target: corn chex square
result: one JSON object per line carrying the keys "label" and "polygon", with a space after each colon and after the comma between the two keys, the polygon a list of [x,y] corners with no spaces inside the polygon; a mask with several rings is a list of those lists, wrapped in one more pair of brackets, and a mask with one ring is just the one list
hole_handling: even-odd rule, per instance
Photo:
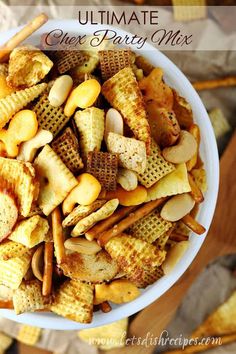
{"label": "corn chex square", "polygon": [[2,284],[12,289],[17,289],[20,285],[22,281],[22,280],[29,268],[32,256],[32,252],[30,249],[29,251],[25,253],[20,257],[18,257],[12,258],[6,261],[0,261],[0,284]]}
{"label": "corn chex square", "polygon": [[159,211],[155,210],[154,211],[139,220],[132,225],[129,229],[129,233],[135,237],[142,239],[148,242],[148,243],[152,243],[157,239],[159,238],[165,233],[172,227],[172,223],[163,219],[160,215]]}
{"label": "corn chex square", "polygon": [[38,342],[39,339],[42,332],[42,329],[38,327],[35,327],[26,325],[22,325],[20,328],[17,338],[17,340],[25,344],[33,346],[34,345]]}
{"label": "corn chex square", "polygon": [[147,156],[146,167],[144,172],[140,174],[138,174],[138,178],[139,182],[147,188],[149,188],[159,180],[166,175],[175,170],[175,166],[171,163],[167,162],[163,157],[160,149],[153,139],[152,141],[151,146],[151,151],[149,156]]}
{"label": "corn chex square", "polygon": [[76,322],[85,323],[89,323],[92,321],[93,309],[93,296],[94,286],[90,284],[83,283],[79,281],[69,280],[62,284],[60,288],[56,292],[54,300],[50,307],[51,311],[66,318]]}
{"label": "corn chex square", "polygon": [[33,312],[44,308],[44,299],[42,293],[42,286],[40,281],[36,280],[31,280],[33,281],[22,282],[22,283],[19,288],[14,291],[13,296],[13,303],[15,312],[17,315],[26,312]]}

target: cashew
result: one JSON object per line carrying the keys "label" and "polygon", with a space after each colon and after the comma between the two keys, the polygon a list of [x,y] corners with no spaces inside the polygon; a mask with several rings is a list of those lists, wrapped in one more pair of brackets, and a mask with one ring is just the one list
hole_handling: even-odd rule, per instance
{"label": "cashew", "polygon": [[63,203],[62,208],[64,215],[68,215],[74,208],[75,204],[88,205],[92,204],[98,197],[101,191],[101,185],[97,179],[92,175],[88,173],[84,173],[77,177],[78,183],[78,185],[74,187],[67,197],[66,198]]}
{"label": "cashew", "polygon": [[138,184],[138,180],[137,176],[135,172],[124,168],[120,168],[118,172],[117,181],[122,187],[124,189],[127,191],[131,191],[137,188]]}
{"label": "cashew", "polygon": [[40,245],[36,250],[33,255],[31,262],[32,271],[34,275],[38,280],[43,281],[43,252],[44,246],[42,245]]}
{"label": "cashew", "polygon": [[19,155],[18,153],[17,159],[25,161],[32,162],[38,149],[49,143],[53,140],[53,134],[49,131],[40,129],[34,137],[28,141],[23,143],[20,148]]}
{"label": "cashew", "polygon": [[102,284],[96,284],[95,287],[95,293],[94,304],[99,304],[105,301],[111,301],[114,303],[119,304],[131,301],[138,297],[140,293],[139,289],[133,283],[126,279],[119,279],[113,281],[109,284],[104,283]]}
{"label": "cashew", "polygon": [[118,134],[123,135],[124,131],[124,126],[123,119],[121,115],[116,109],[112,108],[111,108],[107,111],[106,115],[105,124],[105,132],[104,136],[105,140],[105,142],[107,138],[109,133],[112,132]]}
{"label": "cashew", "polygon": [[192,210],[195,204],[195,202],[188,192],[183,194],[177,195],[168,200],[162,208],[160,215],[165,220],[173,222],[180,220]]}
{"label": "cashew", "polygon": [[0,140],[4,143],[8,157],[17,157],[19,150],[19,144],[23,142],[27,141],[31,139],[36,135],[38,128],[38,124],[35,112],[28,110],[22,110],[15,114],[15,115],[11,120],[9,124],[8,129],[2,129],[0,132]]}
{"label": "cashew", "polygon": [[164,274],[169,274],[173,269],[182,257],[184,253],[185,253],[189,246],[189,241],[182,241],[177,243],[173,246],[171,248],[167,253],[166,259],[162,265],[162,268],[164,272]]}
{"label": "cashew", "polygon": [[196,140],[192,134],[187,131],[183,130],[180,133],[180,138],[179,136],[178,144],[170,147],[164,148],[162,152],[164,158],[168,161],[176,164],[183,163],[187,162],[188,161],[194,156],[197,151],[197,144]]}
{"label": "cashew", "polygon": [[48,99],[51,105],[55,107],[59,107],[60,106],[64,103],[68,96],[71,90],[73,85],[73,81],[71,77],[68,75],[62,75],[56,79],[51,88],[48,97]]}
{"label": "cashew", "polygon": [[65,241],[64,245],[66,249],[80,253],[90,255],[98,253],[101,249],[101,248],[96,241],[89,241],[85,239],[81,238],[70,238]]}

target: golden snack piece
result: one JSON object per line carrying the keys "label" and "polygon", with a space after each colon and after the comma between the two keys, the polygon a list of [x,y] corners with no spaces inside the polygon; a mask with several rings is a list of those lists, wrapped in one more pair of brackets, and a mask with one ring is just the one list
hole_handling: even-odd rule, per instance
{"label": "golden snack piece", "polygon": [[146,199],[147,197],[147,192],[146,188],[140,185],[138,185],[135,189],[131,191],[127,191],[125,190],[120,186],[119,185],[115,191],[109,191],[105,194],[105,198],[108,199],[116,198],[120,201],[119,202],[120,205],[129,207],[130,206],[134,206],[142,204]]}
{"label": "golden snack piece", "polygon": [[174,101],[173,106],[173,110],[175,113],[177,119],[181,128],[186,129],[190,128],[190,126],[194,123],[193,120],[193,115],[191,107],[189,103],[174,90],[173,89]]}
{"label": "golden snack piece", "polygon": [[137,56],[136,56],[135,60],[135,64],[136,64],[138,68],[142,69],[145,76],[148,76],[155,67],[144,57],[139,55]]}
{"label": "golden snack piece", "polygon": [[8,63],[0,63],[0,76],[2,76],[6,78],[8,74]]}
{"label": "golden snack piece", "polygon": [[39,177],[40,185],[40,189],[38,203],[40,207],[45,215],[49,215],[52,211],[56,207],[60,204],[72,189],[77,185],[77,181],[71,172],[65,165],[62,161],[50,147],[49,145],[46,145],[35,160],[35,168]]}
{"label": "golden snack piece", "polygon": [[176,169],[161,179],[150,188],[147,189],[147,197],[146,202],[152,200],[158,199],[163,197],[190,192],[191,188],[189,184],[187,171],[186,166],[185,164],[178,164],[177,166],[176,164]]}
{"label": "golden snack piece", "polygon": [[200,189],[203,193],[206,192],[207,188],[207,181],[206,170],[203,168],[193,168],[195,169],[191,170],[191,174],[196,184]]}
{"label": "golden snack piece", "polygon": [[[120,71],[104,83],[102,87],[102,92],[105,97],[111,105],[121,113],[126,123],[130,128],[133,132],[136,138],[142,141],[146,144],[147,152],[149,152],[150,145],[151,141],[150,129],[147,118],[142,95],[132,69],[130,67],[126,67]],[[132,91],[132,95],[130,94]]]}
{"label": "golden snack piece", "polygon": [[92,203],[86,206],[82,205],[79,205],[74,208],[70,213],[71,214],[67,215],[65,219],[63,220],[62,225],[64,228],[67,227],[75,225],[79,222],[78,221],[89,215],[93,212],[95,211],[105,204],[106,201],[104,200],[97,200]]}
{"label": "golden snack piece", "polygon": [[236,290],[231,295],[227,300],[227,301],[222,304],[212,313],[206,319],[191,335],[192,338],[198,337],[200,338],[210,336],[220,335],[221,336],[225,334],[235,333],[236,317]]}
{"label": "golden snack piece", "polygon": [[72,173],[78,173],[78,171],[84,167],[84,165],[79,153],[79,143],[77,138],[73,132],[71,128],[67,127],[63,132],[63,133],[52,142],[52,148],[61,159],[65,165],[69,168]]}
{"label": "golden snack piece", "polygon": [[46,130],[50,131],[53,135],[54,137],[62,130],[69,120],[69,118],[64,115],[63,108],[61,107],[55,107],[50,104],[47,94],[46,93],[42,95],[33,108],[33,111],[36,113],[38,121],[40,128]]}
{"label": "golden snack piece", "polygon": [[81,82],[77,87],[73,89],[69,96],[67,100],[64,108],[64,112],[67,117],[71,117],[74,113],[77,108],[82,108],[84,109],[93,106],[98,98],[99,94],[100,94],[101,88],[100,84],[97,79],[91,78],[86,78],[85,81]]}
{"label": "golden snack piece", "polygon": [[159,267],[163,262],[167,252],[159,250],[154,246],[145,241],[126,234],[122,234],[114,237],[105,245],[105,248],[112,258],[116,260],[121,269],[127,274],[128,279],[139,286],[143,282],[145,282],[146,273],[151,273],[153,268]]}
{"label": "golden snack piece", "polygon": [[108,284],[104,283],[95,285],[95,293],[94,304],[99,304],[105,301],[110,301],[114,303],[119,304],[129,302],[133,300],[139,296],[140,295],[140,291],[139,290],[133,283],[126,279],[117,279],[119,280],[114,280]]}
{"label": "golden snack piece", "polygon": [[4,143],[8,157],[16,157],[19,152],[19,145],[22,143],[27,141],[31,139],[36,135],[38,128],[38,124],[37,120],[36,115],[33,111],[29,110],[21,110],[15,114],[11,120],[7,129],[0,130],[0,140]]}
{"label": "golden snack piece", "polygon": [[177,140],[179,136],[180,132],[180,127],[177,119],[173,110],[169,110],[165,108],[160,108],[157,102],[152,100],[146,103],[146,107],[147,111],[148,119],[150,125],[151,133],[156,143],[162,147],[172,146]]}
{"label": "golden snack piece", "polygon": [[9,95],[16,91],[16,90],[10,87],[7,83],[6,77],[7,73],[5,76],[2,72],[1,74],[1,66],[0,68],[0,99],[4,98]]}
{"label": "golden snack piece", "polygon": [[61,263],[60,267],[65,275],[72,279],[95,283],[100,283],[104,281],[108,281],[114,278],[114,276],[118,273],[119,269],[116,261],[112,259],[106,251],[103,250],[97,253],[88,255],[76,252],[67,254],[63,262]]}
{"label": "golden snack piece", "polygon": [[75,321],[82,323],[89,323],[92,321],[93,309],[93,294],[94,286],[89,284],[83,283],[79,281],[69,280],[64,283],[57,291],[55,295],[54,301],[50,307],[51,311],[66,318],[70,320]]}
{"label": "golden snack piece", "polygon": [[[78,333],[78,337],[84,341],[90,343],[92,337],[94,340],[94,345],[102,350],[106,350],[123,347],[125,346],[125,338],[124,333],[126,336],[127,332],[128,322],[128,318],[124,318],[124,319],[111,323],[107,325],[81,330]],[[107,338],[110,338],[109,342],[108,343]]]}
{"label": "golden snack piece", "polygon": [[113,49],[115,50],[109,49],[111,50],[103,50],[98,52],[99,55],[101,72],[103,81],[106,81],[117,73],[122,69],[126,67],[131,66],[132,62],[132,54],[130,50],[124,49]]}
{"label": "golden snack piece", "polygon": [[147,188],[149,188],[159,180],[170,173],[175,170],[175,166],[164,159],[161,153],[160,149],[154,140],[152,140],[151,147],[151,151],[149,156],[147,156],[146,167],[143,173],[138,174],[138,180],[141,184]]}
{"label": "golden snack piece", "polygon": [[136,222],[129,228],[129,233],[135,237],[139,238],[149,243],[153,243],[155,240],[159,238],[171,228],[172,228],[172,223],[163,219],[160,215],[159,211],[155,210],[149,214]]}
{"label": "golden snack piece", "polygon": [[177,264],[181,259],[187,250],[189,246],[189,241],[181,241],[172,246],[170,250],[167,253],[166,259],[162,265],[163,270],[166,275],[171,273],[171,272]]}
{"label": "golden snack piece", "polygon": [[36,84],[42,80],[46,76],[53,66],[53,62],[41,51],[37,48],[32,46],[21,46],[16,48],[11,52],[9,60],[8,74],[7,81],[10,87],[23,88],[30,87]]}
{"label": "golden snack piece", "polygon": [[227,119],[220,108],[215,108],[209,112],[209,116],[213,127],[216,138],[219,138],[223,136],[231,130],[231,126],[229,124]]}
{"label": "golden snack piece", "polygon": [[12,258],[6,261],[0,261],[0,283],[14,290],[18,288],[19,287],[21,283],[23,278],[28,270],[30,265],[32,255],[32,251],[30,250],[19,257]]}
{"label": "golden snack piece", "polygon": [[5,240],[7,241],[1,242],[0,247],[0,260],[6,261],[9,259],[17,257],[21,257],[22,255],[28,251],[28,248],[22,244],[17,242],[11,241]]}
{"label": "golden snack piece", "polygon": [[4,354],[6,350],[10,347],[13,342],[13,338],[9,336],[2,332],[0,332],[0,349],[2,354]]}
{"label": "golden snack piece", "polygon": [[163,71],[161,68],[157,67],[152,70],[148,76],[139,81],[139,86],[142,92],[143,92],[143,96],[146,103],[147,102],[151,100],[155,101],[159,108],[164,108],[168,110],[172,110],[173,104],[173,92],[171,88],[163,81]]}
{"label": "golden snack piece", "polygon": [[42,329],[38,327],[35,327],[26,325],[22,325],[17,336],[17,340],[28,345],[33,346],[37,343],[40,337],[40,335],[42,331]]}
{"label": "golden snack piece", "polygon": [[55,63],[56,65],[60,74],[63,74],[71,69],[75,68],[75,67],[83,64],[87,59],[87,55],[83,51],[71,50],[73,51],[65,50],[60,50],[55,53],[56,58]]}
{"label": "golden snack piece", "polygon": [[108,201],[107,201],[103,206],[96,211],[86,217],[82,219],[76,224],[71,233],[71,236],[76,237],[80,235],[81,235],[87,231],[98,222],[111,216],[118,206],[119,204],[119,200],[117,199],[113,199]]}
{"label": "golden snack piece", "polygon": [[38,195],[38,184],[35,175],[35,171],[33,167],[30,163],[26,163],[21,161],[19,161],[12,159],[4,158],[0,157],[0,176],[4,179],[8,181],[12,187],[12,190],[17,199],[19,207],[19,214],[25,217],[29,215],[33,202],[37,199]]}
{"label": "golden snack piece", "polygon": [[17,91],[1,99],[0,100],[0,129],[1,129],[7,124],[14,114],[16,114],[19,110],[23,109],[23,108],[37,97],[46,89],[47,85],[46,83],[43,83],[39,84],[23,90]]}
{"label": "golden snack piece", "polygon": [[144,173],[146,166],[146,148],[144,142],[131,138],[126,137],[110,132],[108,135],[107,143],[108,151],[119,155],[119,165],[123,167],[131,170],[138,173]]}
{"label": "golden snack piece", "polygon": [[37,280],[31,280],[33,281],[22,282],[22,283],[19,288],[14,291],[13,296],[13,301],[15,313],[18,315],[25,312],[33,312],[44,308],[44,300],[42,295],[41,282]]}
{"label": "golden snack piece", "polygon": [[80,140],[80,144],[82,156],[86,159],[86,157],[89,151],[97,150],[98,152],[101,148],[101,144],[103,139],[104,131],[104,111],[100,109],[95,107],[91,107],[86,109],[82,111],[78,111],[75,115],[74,119],[79,132]]}
{"label": "golden snack piece", "polygon": [[13,228],[16,222],[18,217],[18,213],[17,200],[16,196],[13,192],[13,186],[4,179],[0,177],[0,241],[1,241],[9,235]]}
{"label": "golden snack piece", "polygon": [[72,211],[76,204],[80,204],[85,206],[88,205],[92,204],[98,197],[101,191],[101,185],[97,179],[92,175],[88,173],[83,173],[77,177],[77,184],[70,192],[64,200],[62,205],[63,215],[67,215]]}
{"label": "golden snack piece", "polygon": [[36,215],[22,221],[17,224],[14,230],[9,237],[10,240],[21,243],[22,244],[29,248],[32,248],[43,241],[44,241],[49,229],[49,225],[47,220],[38,215]]}
{"label": "golden snack piece", "polygon": [[116,182],[118,170],[118,156],[119,155],[105,152],[89,151],[87,158],[87,172],[91,174],[98,179],[101,185],[105,190],[110,191],[116,190],[117,183]]}

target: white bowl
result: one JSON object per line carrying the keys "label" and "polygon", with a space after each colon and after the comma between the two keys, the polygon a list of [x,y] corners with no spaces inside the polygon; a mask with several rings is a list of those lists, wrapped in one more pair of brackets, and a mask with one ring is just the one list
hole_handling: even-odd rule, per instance
{"label": "white bowl", "polygon": [[[219,168],[218,153],[214,133],[208,115],[200,98],[186,77],[166,56],[149,44],[147,42],[140,51],[153,65],[162,67],[164,71],[164,76],[167,83],[178,91],[191,105],[194,115],[194,119],[201,129],[201,156],[205,165],[207,175],[208,189],[205,195],[205,199],[199,211],[197,219],[208,230],[213,216],[217,198],[219,179]],[[186,270],[194,259],[203,243],[207,233],[203,235],[199,236],[192,234],[190,237],[190,247],[170,275],[165,276],[152,285],[146,288],[138,298],[131,302],[125,304],[112,306],[112,311],[106,314],[99,312],[95,312],[92,323],[88,325],[80,324],[50,313],[28,313],[19,315],[15,315],[14,310],[0,310],[1,316],[22,323],[49,329],[62,330],[73,330],[99,326],[104,325],[131,315],[143,309],[164,294],[180,277]],[[32,37],[35,44],[39,43],[39,36],[44,33],[57,28],[60,28],[69,33],[83,33],[92,34],[95,27],[91,25],[81,26],[77,20],[50,20]],[[1,34],[0,44],[2,44],[15,33],[20,29],[18,28]],[[124,35],[129,33],[116,28],[118,34]],[[113,28],[108,26],[100,26],[103,28]]]}

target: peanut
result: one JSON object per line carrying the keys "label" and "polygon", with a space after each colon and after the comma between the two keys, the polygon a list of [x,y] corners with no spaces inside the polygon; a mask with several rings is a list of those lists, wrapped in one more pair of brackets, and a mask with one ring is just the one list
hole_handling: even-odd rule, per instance
{"label": "peanut", "polygon": [[71,90],[73,85],[73,81],[71,77],[68,75],[62,75],[56,79],[52,86],[48,96],[49,101],[52,106],[57,107],[61,106],[66,100]]}
{"label": "peanut", "polygon": [[73,209],[76,203],[87,206],[88,205],[92,204],[98,197],[101,191],[101,185],[97,179],[92,175],[88,173],[84,173],[77,177],[78,185],[73,188],[72,190],[66,198],[63,203],[62,208],[64,215],[68,215]]}
{"label": "peanut", "polygon": [[101,249],[101,248],[97,243],[96,241],[89,241],[85,239],[81,238],[70,238],[65,241],[64,245],[66,249],[80,253],[89,255],[98,253]]}
{"label": "peanut", "polygon": [[74,113],[77,107],[78,108],[82,108],[84,109],[89,107],[93,105],[99,95],[101,90],[101,86],[97,80],[93,79],[90,79],[83,82],[74,89],[70,94],[66,102],[65,108],[64,109],[64,113],[67,117],[71,117]]}
{"label": "peanut", "polygon": [[107,138],[109,133],[112,132],[118,134],[123,135],[124,131],[124,126],[123,119],[121,115],[116,109],[112,108],[111,108],[107,111],[106,115],[105,124],[105,136],[104,134],[105,142]]}
{"label": "peanut", "polygon": [[19,144],[23,142],[27,141],[31,139],[36,135],[38,128],[38,124],[35,112],[28,110],[21,110],[14,116],[10,122],[8,129],[2,129],[0,132],[0,140],[5,144],[6,152],[9,157],[17,157],[19,150]]}
{"label": "peanut", "polygon": [[128,280],[124,279],[113,280],[110,284],[102,283],[104,284],[96,284],[95,287],[95,293],[94,304],[99,304],[105,301],[111,301],[114,303],[119,304],[131,301],[138,297],[140,293],[139,289],[132,283]]}
{"label": "peanut", "polygon": [[176,195],[167,201],[164,206],[163,206],[160,214],[162,218],[168,221],[174,222],[180,220],[192,210],[195,204],[195,203],[192,197],[187,193],[183,193],[185,194]]}
{"label": "peanut", "polygon": [[43,281],[43,254],[44,246],[42,245],[40,245],[33,254],[31,263],[32,271],[34,275],[38,280]]}

